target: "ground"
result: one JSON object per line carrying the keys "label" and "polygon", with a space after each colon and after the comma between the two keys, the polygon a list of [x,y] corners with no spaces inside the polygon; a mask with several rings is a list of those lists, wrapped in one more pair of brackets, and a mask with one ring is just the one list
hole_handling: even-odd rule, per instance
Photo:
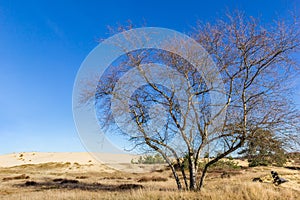
{"label": "ground", "polygon": [[[41,199],[45,200],[50,199],[153,199],[234,199],[273,199],[300,199],[300,173],[299,169],[289,169],[282,167],[260,167],[250,168],[246,167],[245,161],[238,161],[243,167],[238,170],[223,170],[221,169],[210,171],[206,179],[204,188],[199,192],[195,192],[177,191],[175,182],[170,171],[163,165],[144,165],[136,166],[136,169],[128,166],[128,171],[124,172],[113,169],[99,163],[86,153],[33,153],[18,153],[0,156],[0,199]],[[272,185],[271,170],[277,171],[281,177],[289,181],[278,186]],[[252,179],[257,177],[261,178],[264,182],[253,182]],[[133,172],[137,169],[139,173]]]}

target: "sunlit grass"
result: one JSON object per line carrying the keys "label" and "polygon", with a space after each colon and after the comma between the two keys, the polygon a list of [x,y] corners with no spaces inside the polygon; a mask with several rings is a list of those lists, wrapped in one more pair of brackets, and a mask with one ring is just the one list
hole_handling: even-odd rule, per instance
{"label": "sunlit grass", "polygon": [[[181,191],[177,191],[175,181],[170,177],[171,173],[167,170],[158,172],[137,174],[139,173],[128,173],[116,171],[111,173],[104,171],[96,171],[85,168],[67,170],[74,164],[51,163],[49,164],[24,166],[11,168],[0,168],[0,199],[6,199],[10,200],[21,199],[39,200],[68,199],[72,200],[87,199],[140,199],[200,199],[222,200],[229,199],[233,200],[248,199],[270,200],[283,199],[289,200],[296,199],[300,196],[300,172],[297,170],[291,170],[282,168],[266,167],[261,167],[241,169],[237,173],[232,170],[229,177],[221,178],[222,171],[211,171],[206,180],[204,188],[200,191],[195,192]],[[276,170],[281,175],[290,181],[279,186],[274,186],[271,181],[270,174],[270,170]],[[64,187],[52,181],[57,178],[73,180],[78,180],[77,184]],[[144,189],[118,189],[121,184],[142,185]],[[252,182],[253,177],[264,177],[265,183],[256,182]],[[41,184],[36,186],[25,186],[24,183],[29,180]],[[17,177],[23,174],[24,177],[29,176],[30,178],[19,179],[9,178],[7,177]],[[92,184],[99,184],[99,188],[95,186]]]}

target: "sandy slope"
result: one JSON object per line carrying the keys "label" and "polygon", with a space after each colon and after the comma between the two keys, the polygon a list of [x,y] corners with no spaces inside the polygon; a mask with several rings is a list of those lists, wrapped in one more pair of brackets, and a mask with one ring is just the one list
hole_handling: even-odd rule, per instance
{"label": "sandy slope", "polygon": [[[0,155],[0,167],[10,167],[19,165],[30,164],[36,164],[52,162],[68,162],[72,163],[76,162],[79,164],[101,164],[101,162],[97,160],[94,156],[87,152],[62,152],[64,153],[58,152],[53,153],[37,152],[28,152],[24,153],[17,153],[2,155]],[[108,154],[102,153],[97,156],[98,158],[106,163],[129,163],[133,157],[132,155],[112,154]]]}

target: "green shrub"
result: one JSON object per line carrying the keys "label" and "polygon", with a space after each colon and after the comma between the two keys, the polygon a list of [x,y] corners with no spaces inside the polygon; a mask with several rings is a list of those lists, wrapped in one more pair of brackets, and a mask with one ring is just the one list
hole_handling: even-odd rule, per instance
{"label": "green shrub", "polygon": [[132,164],[161,164],[165,163],[165,161],[161,155],[157,154],[153,155],[140,156],[137,161],[133,159],[131,161]]}
{"label": "green shrub", "polygon": [[253,160],[249,160],[249,167],[263,166],[267,166],[271,164],[271,163],[266,160],[262,160],[254,159]]}
{"label": "green shrub", "polygon": [[[211,165],[209,168],[210,169],[217,170],[215,169],[226,170],[233,170],[240,169],[240,166],[238,166],[238,163],[233,161],[234,160],[219,160],[219,161]],[[206,163],[201,162],[200,164],[199,162],[199,168],[202,169],[203,169]]]}

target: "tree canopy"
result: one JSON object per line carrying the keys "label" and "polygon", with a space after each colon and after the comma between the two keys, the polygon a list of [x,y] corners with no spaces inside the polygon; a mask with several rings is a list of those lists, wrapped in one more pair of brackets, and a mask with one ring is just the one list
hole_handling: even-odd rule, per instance
{"label": "tree canopy", "polygon": [[[191,190],[200,189],[203,185],[208,168],[224,157],[247,145],[255,155],[273,154],[273,150],[265,148],[262,143],[268,141],[281,152],[281,141],[299,142],[299,112],[294,106],[291,96],[292,92],[291,83],[299,72],[294,53],[299,51],[299,27],[296,21],[281,20],[267,25],[261,23],[256,19],[247,17],[238,11],[224,19],[219,19],[214,23],[200,23],[194,28],[190,38],[166,38],[162,48],[157,49],[146,46],[131,51],[121,42],[125,39],[132,46],[140,47],[155,38],[154,33],[144,32],[144,34],[134,35],[135,29],[123,32],[122,40],[113,44],[124,50],[124,54],[112,63],[101,77],[96,77],[98,82],[96,92],[89,92],[88,85],[82,93],[83,100],[95,99],[95,106],[99,122],[108,134],[118,134],[128,140],[132,145],[133,149],[146,152],[157,152],[163,157],[171,169],[179,189],[186,189]],[[207,152],[215,157],[207,162],[203,168],[199,169],[201,158]],[[189,174],[185,172],[182,158],[186,154]],[[174,167],[174,161],[181,169],[179,173]]]}

